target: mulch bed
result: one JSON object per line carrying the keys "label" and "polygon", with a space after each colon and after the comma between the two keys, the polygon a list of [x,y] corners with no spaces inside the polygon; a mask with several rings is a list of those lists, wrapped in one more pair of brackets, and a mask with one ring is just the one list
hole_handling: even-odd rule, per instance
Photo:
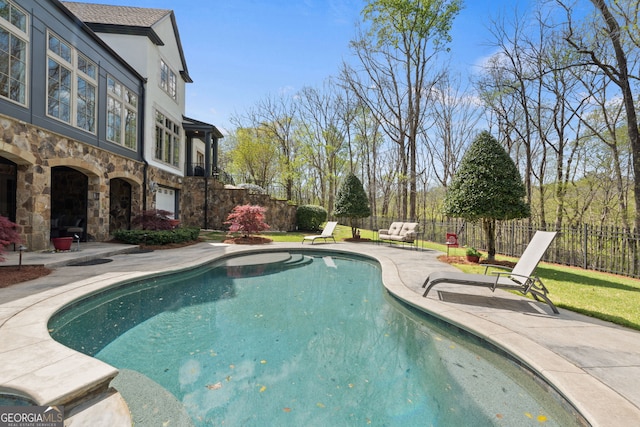
{"label": "mulch bed", "polygon": [[[442,255],[438,256],[438,260],[446,263],[453,264],[467,264],[471,265],[478,264],[468,261],[465,256],[450,256]],[[498,265],[507,267],[512,268],[515,266],[515,262],[507,261],[495,260],[491,262],[485,259],[480,259],[480,265],[485,264]]]}
{"label": "mulch bed", "polygon": [[24,265],[20,267],[16,266],[0,266],[0,288],[5,288],[14,284],[36,279],[50,274],[53,270],[40,265]]}
{"label": "mulch bed", "polygon": [[273,240],[268,238],[256,236],[245,236],[241,237],[229,238],[222,243],[233,244],[250,245],[265,244],[273,242]]}

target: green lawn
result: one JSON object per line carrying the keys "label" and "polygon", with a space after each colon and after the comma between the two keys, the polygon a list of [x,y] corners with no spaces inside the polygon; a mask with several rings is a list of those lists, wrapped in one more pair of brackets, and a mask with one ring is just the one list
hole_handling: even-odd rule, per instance
{"label": "green lawn", "polygon": [[[605,320],[631,328],[640,330],[640,280],[578,268],[546,263],[541,263],[535,272],[542,280],[550,292],[549,296],[556,306]],[[289,233],[263,233],[263,235],[279,242],[302,242],[303,236],[315,233],[301,232]],[[337,241],[351,236],[351,228],[339,224],[334,235]],[[465,264],[456,264],[462,271],[470,273],[484,273],[484,267]],[[420,242],[419,246],[446,252],[446,245],[426,241]],[[225,233],[209,232],[201,235],[203,239],[220,241],[224,239]],[[466,253],[464,248],[450,249],[450,256],[462,256]],[[361,238],[373,238],[373,232],[366,230],[361,230]],[[503,257],[497,257],[503,260],[518,261],[514,258]]]}

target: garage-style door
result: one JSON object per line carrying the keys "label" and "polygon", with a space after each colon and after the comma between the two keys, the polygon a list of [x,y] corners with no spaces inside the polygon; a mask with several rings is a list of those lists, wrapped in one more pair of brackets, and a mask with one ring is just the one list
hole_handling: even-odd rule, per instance
{"label": "garage-style door", "polygon": [[156,208],[159,210],[165,210],[171,212],[170,218],[175,218],[176,204],[176,191],[170,188],[159,186],[156,195]]}

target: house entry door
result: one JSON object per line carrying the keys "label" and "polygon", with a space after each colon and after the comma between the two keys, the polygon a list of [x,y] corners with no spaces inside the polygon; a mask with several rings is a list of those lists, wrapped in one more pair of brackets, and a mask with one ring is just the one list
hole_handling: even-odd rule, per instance
{"label": "house entry door", "polygon": [[17,172],[17,168],[16,164],[4,158],[0,157],[0,215],[5,217],[14,223],[16,220],[16,194]]}

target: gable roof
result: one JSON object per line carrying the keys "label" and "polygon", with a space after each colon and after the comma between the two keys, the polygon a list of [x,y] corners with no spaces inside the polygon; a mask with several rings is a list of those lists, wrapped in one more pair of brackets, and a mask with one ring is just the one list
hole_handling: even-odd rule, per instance
{"label": "gable roof", "polygon": [[115,6],[99,4],[72,2],[68,2],[64,1],[63,4],[72,12],[86,23],[96,23],[116,25],[144,27],[151,27],[164,17],[172,12],[171,10],[134,7],[124,6]]}
{"label": "gable roof", "polygon": [[85,23],[74,14],[58,0],[50,0],[55,8],[69,18],[71,22],[85,34],[108,52],[121,63],[124,67],[141,81],[145,80],[144,77],[139,74],[137,70],[133,67],[103,40]]}
{"label": "gable roof", "polygon": [[67,2],[63,1],[62,4],[95,32],[146,36],[156,45],[161,46],[165,44],[152,27],[167,16],[170,17],[180,55],[182,66],[180,73],[184,81],[190,83],[192,81],[189,75],[174,13],[172,10],[109,5],[75,2]]}

